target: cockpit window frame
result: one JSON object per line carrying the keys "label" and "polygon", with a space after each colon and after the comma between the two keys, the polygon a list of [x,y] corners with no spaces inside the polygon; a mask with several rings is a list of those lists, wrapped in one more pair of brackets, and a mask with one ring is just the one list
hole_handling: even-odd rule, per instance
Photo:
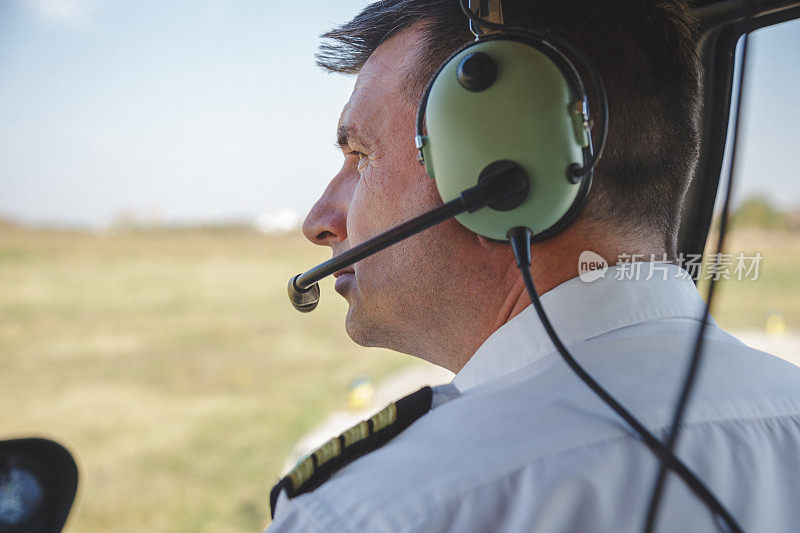
{"label": "cockpit window frame", "polygon": [[752,31],[784,22],[800,18],[800,0],[754,0],[755,12],[747,25],[743,24],[743,6],[748,0],[698,0],[693,3],[693,14],[698,21],[699,37],[696,51],[702,66],[702,85],[703,89],[700,125],[701,135],[699,160],[684,205],[679,235],[678,252],[688,255],[701,255],[705,248],[719,187],[728,131],[728,125],[733,87],[737,43],[745,31]]}

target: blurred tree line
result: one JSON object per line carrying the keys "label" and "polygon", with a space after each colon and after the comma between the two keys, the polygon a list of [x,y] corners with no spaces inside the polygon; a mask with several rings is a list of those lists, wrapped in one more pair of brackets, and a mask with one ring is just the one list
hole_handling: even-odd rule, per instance
{"label": "blurred tree line", "polygon": [[753,228],[758,229],[800,231],[800,210],[788,211],[781,211],[776,208],[766,195],[758,194],[746,198],[735,210],[731,215],[730,224],[733,229]]}

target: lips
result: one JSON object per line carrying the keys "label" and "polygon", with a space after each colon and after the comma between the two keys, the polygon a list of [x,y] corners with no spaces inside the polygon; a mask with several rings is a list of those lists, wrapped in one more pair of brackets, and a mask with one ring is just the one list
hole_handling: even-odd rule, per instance
{"label": "lips", "polygon": [[336,272],[332,275],[336,278],[344,274],[354,274],[354,270],[351,268],[347,268]]}
{"label": "lips", "polygon": [[334,288],[336,292],[343,296],[347,297],[346,295],[349,293],[350,287],[355,278],[354,271],[351,269],[343,269],[333,274],[337,278],[335,283]]}

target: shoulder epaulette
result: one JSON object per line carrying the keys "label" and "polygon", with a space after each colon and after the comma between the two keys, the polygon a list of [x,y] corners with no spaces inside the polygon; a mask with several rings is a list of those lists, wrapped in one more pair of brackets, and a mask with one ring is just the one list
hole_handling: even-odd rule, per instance
{"label": "shoulder epaulette", "polygon": [[430,410],[432,399],[432,388],[427,386],[387,406],[369,419],[360,422],[337,437],[333,438],[299,461],[295,467],[273,487],[270,496],[270,508],[273,519],[278,497],[281,491],[285,490],[289,499],[315,489],[327,480],[337,471],[358,458],[381,447]]}

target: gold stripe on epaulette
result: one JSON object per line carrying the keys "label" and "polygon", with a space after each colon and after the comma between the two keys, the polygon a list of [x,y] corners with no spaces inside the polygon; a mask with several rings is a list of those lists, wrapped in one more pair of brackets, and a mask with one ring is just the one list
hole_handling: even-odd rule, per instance
{"label": "gold stripe on epaulette", "polygon": [[396,405],[392,403],[372,417],[370,420],[372,421],[373,432],[376,432],[395,422],[397,414]]}
{"label": "gold stripe on epaulette", "polygon": [[288,475],[295,491],[299,489],[301,485],[311,477],[314,471],[314,465],[312,457],[310,455],[300,462],[295,467]]}
{"label": "gold stripe on epaulette", "polygon": [[313,453],[316,459],[317,468],[321,466],[329,460],[341,454],[341,446],[339,438],[335,437],[319,448]]}
{"label": "gold stripe on epaulette", "polygon": [[366,438],[369,433],[369,427],[367,421],[361,421],[360,423],[349,429],[342,434],[345,447],[347,447]]}

